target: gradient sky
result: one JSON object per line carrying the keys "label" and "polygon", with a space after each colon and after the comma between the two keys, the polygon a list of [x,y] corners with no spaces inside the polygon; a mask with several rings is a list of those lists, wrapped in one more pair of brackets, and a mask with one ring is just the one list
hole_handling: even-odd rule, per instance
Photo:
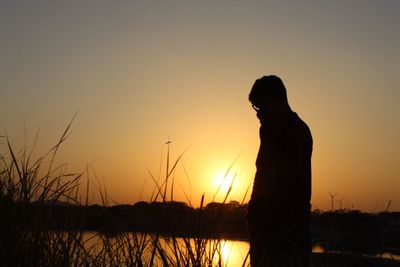
{"label": "gradient sky", "polygon": [[[25,123],[30,143],[40,128],[37,153],[42,153],[54,145],[75,112],[80,109],[73,126],[73,133],[60,151],[58,162],[70,164],[70,170],[82,170],[90,162],[100,180],[104,180],[110,198],[118,203],[133,203],[141,199],[148,200],[154,185],[147,170],[158,176],[161,159],[165,163],[166,141],[171,140],[171,159],[186,151],[181,164],[177,167],[175,196],[177,200],[185,200],[182,190],[192,197],[193,204],[197,206],[203,191],[207,202],[211,201],[220,176],[239,155],[231,171],[238,174],[233,190],[232,198],[240,201],[255,172],[254,163],[259,144],[258,135],[259,123],[246,98],[255,79],[267,74],[277,74],[285,81],[291,106],[310,126],[314,139],[313,170],[313,207],[323,209],[330,209],[329,192],[338,193],[337,200],[342,200],[342,205],[368,211],[384,209],[391,199],[391,210],[400,210],[400,106],[399,69],[400,55],[400,1],[216,1],[12,1],[0,2],[0,135],[8,135],[15,146],[22,147]],[[184,168],[188,173],[191,189],[186,178]],[[1,151],[6,148],[2,140]]]}

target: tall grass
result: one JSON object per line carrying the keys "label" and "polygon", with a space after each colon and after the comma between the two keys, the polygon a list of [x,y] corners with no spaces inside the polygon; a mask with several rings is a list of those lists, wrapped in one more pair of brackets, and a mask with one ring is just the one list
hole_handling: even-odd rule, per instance
{"label": "tall grass", "polygon": [[[207,238],[204,232],[206,217],[203,195],[195,218],[192,222],[195,238],[171,236],[165,237],[157,228],[151,233],[139,233],[125,230],[123,225],[113,226],[122,230],[116,236],[97,233],[89,233],[73,229],[83,229],[88,216],[90,175],[89,167],[83,172],[69,172],[65,165],[55,165],[57,154],[66,140],[70,136],[72,120],[61,135],[57,143],[42,156],[33,158],[37,134],[31,147],[27,144],[20,150],[15,149],[8,137],[1,137],[0,142],[5,150],[0,155],[0,266],[164,266],[229,266],[229,261],[224,261],[222,255],[226,240],[218,238]],[[164,211],[159,220],[160,224],[174,216],[173,210],[169,210],[169,202],[174,201],[175,172],[183,156],[183,152],[175,161],[171,160],[169,142],[167,142],[166,161],[161,163],[165,166],[164,175],[155,176],[149,171],[150,177],[154,183],[154,190],[149,202],[161,201],[164,205]],[[314,260],[321,266],[353,266],[354,258],[345,258],[346,262],[341,265],[314,255]],[[61,221],[54,206],[65,205],[80,207]],[[99,193],[104,206],[108,205],[108,198],[106,188],[100,186]],[[224,197],[224,203],[228,200],[234,180],[232,179],[230,187]],[[385,264],[381,258],[380,266],[396,266],[396,262]],[[217,210],[213,215],[219,220],[223,213]],[[241,266],[249,265],[248,253]],[[226,179],[233,166],[229,166],[225,175]],[[86,194],[82,192],[82,185],[86,185]],[[187,201],[191,206],[191,197],[186,195]],[[219,193],[219,188],[213,198]],[[180,221],[176,221],[178,228]],[[360,262],[366,262],[360,258]]]}
{"label": "tall grass", "polygon": [[[222,259],[222,248],[225,241],[218,239],[208,239],[202,236],[204,197],[202,195],[201,203],[196,221],[196,238],[163,237],[161,233],[141,233],[124,231],[116,235],[112,236],[96,233],[87,233],[73,229],[82,229],[87,215],[85,207],[88,207],[89,185],[89,167],[85,172],[74,173],[68,172],[65,165],[55,166],[57,153],[70,135],[72,120],[67,126],[55,146],[42,156],[35,159],[33,157],[37,136],[31,148],[27,143],[21,150],[15,150],[8,137],[3,137],[3,143],[6,147],[5,152],[0,155],[0,261],[0,266],[226,266]],[[156,178],[149,172],[155,187],[151,200],[166,203],[174,200],[174,189],[175,185],[174,172],[183,155],[182,153],[174,162],[170,160],[169,142],[165,164],[165,176]],[[64,220],[59,221],[53,209],[54,205],[73,205],[81,207],[78,211]],[[107,194],[105,188],[99,192],[104,205],[107,205]],[[86,184],[86,194],[83,198],[80,193],[82,184]],[[169,205],[165,205],[166,216],[171,216],[167,209]],[[231,190],[225,196],[225,202]],[[161,223],[164,218],[159,218]]]}
{"label": "tall grass", "polygon": [[[60,147],[68,137],[70,133],[71,120],[56,145],[49,150],[46,154],[36,159],[31,158],[35,147],[37,136],[31,150],[27,144],[19,151],[15,150],[8,137],[4,137],[6,152],[0,155],[0,208],[1,212],[0,229],[0,266],[73,266],[85,261],[87,257],[86,250],[81,249],[83,237],[83,233],[74,231],[65,232],[44,230],[46,226],[53,229],[62,228],[58,223],[48,203],[67,203],[80,204],[78,193],[79,183],[82,177],[82,173],[68,173],[65,166],[54,166],[55,158]],[[84,219],[84,214],[76,215],[66,221],[70,226],[79,223]]]}

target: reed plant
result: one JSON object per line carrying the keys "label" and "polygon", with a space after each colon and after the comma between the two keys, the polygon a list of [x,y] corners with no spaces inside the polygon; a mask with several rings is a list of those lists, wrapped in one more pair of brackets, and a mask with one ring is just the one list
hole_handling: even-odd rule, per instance
{"label": "reed plant", "polygon": [[[205,231],[208,215],[204,202],[204,194],[201,198],[200,205],[193,220],[191,237],[182,237],[170,232],[167,237],[157,226],[152,232],[137,232],[126,229],[124,224],[112,226],[120,231],[114,235],[84,231],[88,218],[90,174],[90,167],[81,172],[69,172],[65,165],[56,165],[57,154],[71,133],[72,119],[61,135],[57,143],[43,155],[36,158],[33,156],[38,135],[37,134],[32,145],[25,144],[22,149],[16,150],[7,136],[0,137],[3,150],[0,154],[0,266],[14,267],[25,266],[183,266],[230,266],[229,259],[223,259],[223,250],[226,241],[221,238],[210,238]],[[173,162],[170,158],[170,142],[167,142],[166,160],[161,162],[165,170],[164,175],[155,176],[149,171],[150,177],[154,183],[154,189],[149,202],[161,202],[164,209],[158,216],[160,226],[166,221],[172,221],[177,227],[181,226],[169,204],[174,201],[175,173],[184,153],[180,154]],[[314,266],[397,266],[398,262],[379,259],[379,265],[370,265],[378,262],[367,261],[365,257],[357,257],[346,254],[342,257],[333,254],[328,257],[324,255],[313,255]],[[99,186],[99,193],[103,206],[108,206],[107,188]],[[76,207],[61,219],[56,207]],[[213,222],[222,221],[223,212],[214,209]],[[223,199],[223,205],[228,202],[234,179]],[[250,265],[248,254],[240,265],[245,266]],[[224,175],[226,180],[235,160]],[[191,196],[186,195],[187,201],[191,207]],[[86,185],[84,191],[81,185]],[[219,188],[213,198],[219,193]]]}
{"label": "reed plant", "polygon": [[[7,136],[3,137],[3,144],[7,148],[0,156],[0,210],[1,214],[0,227],[0,266],[73,266],[78,265],[87,259],[87,251],[82,249],[83,239],[83,233],[76,231],[56,231],[63,226],[58,224],[50,204],[77,204],[81,205],[78,194],[80,181],[84,173],[72,173],[68,172],[65,165],[55,166],[55,160],[58,151],[70,134],[71,120],[55,146],[50,149],[46,154],[36,159],[32,157],[38,135],[36,135],[35,140],[30,149],[27,144],[20,150],[15,149]],[[84,219],[84,214],[77,214],[67,220],[66,224],[73,225],[79,223]],[[47,230],[52,228],[54,231]]]}
{"label": "reed plant", "polygon": [[[122,231],[115,235],[108,235],[95,232],[88,233],[82,230],[86,220],[89,203],[89,167],[85,171],[74,173],[67,170],[66,165],[55,165],[57,153],[70,135],[73,118],[61,135],[57,143],[42,156],[34,159],[33,155],[38,135],[31,146],[27,144],[20,150],[15,149],[7,135],[1,138],[5,149],[0,156],[0,266],[190,266],[224,266],[228,264],[222,260],[222,248],[225,241],[221,239],[211,239],[203,236],[204,200],[203,194],[196,219],[193,223],[195,231],[195,238],[171,236],[165,237],[161,232],[142,233],[127,231]],[[165,163],[165,176],[156,178],[150,173],[155,189],[149,201],[159,201],[165,204],[165,216],[174,216],[168,210],[168,202],[174,201],[175,171],[183,155],[179,155],[175,161],[170,161],[170,146],[167,142],[167,155]],[[80,207],[75,212],[60,220],[54,207],[59,205]],[[107,205],[107,194],[105,188],[99,192],[103,205]],[[82,194],[82,184],[86,184],[86,194]],[[228,199],[231,190],[227,191],[224,202]],[[160,217],[160,223],[169,218]],[[243,266],[248,264],[245,259]],[[190,198],[187,198],[190,206]]]}

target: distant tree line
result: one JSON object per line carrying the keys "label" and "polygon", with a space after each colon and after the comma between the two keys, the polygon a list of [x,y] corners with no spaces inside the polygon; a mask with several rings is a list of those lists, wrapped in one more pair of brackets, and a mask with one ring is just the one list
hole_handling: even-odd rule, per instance
{"label": "distant tree line", "polygon": [[[108,207],[99,205],[74,205],[61,202],[49,202],[15,203],[9,208],[17,215],[19,209],[30,211],[24,215],[37,220],[30,225],[23,226],[29,230],[30,227],[41,227],[47,230],[69,230],[92,231],[100,232],[109,235],[130,231],[152,233],[158,233],[166,236],[197,237],[242,240],[247,240],[247,204],[242,205],[238,202],[221,203],[213,202],[201,208],[193,208],[182,202],[146,202],[142,201],[131,205],[117,205]],[[343,210],[324,212],[317,210],[312,213],[311,227],[313,235],[313,242],[323,245],[326,250],[344,250],[377,252],[381,249],[383,241],[385,247],[390,247],[400,249],[400,212],[384,212],[375,214],[365,213],[355,210]]]}

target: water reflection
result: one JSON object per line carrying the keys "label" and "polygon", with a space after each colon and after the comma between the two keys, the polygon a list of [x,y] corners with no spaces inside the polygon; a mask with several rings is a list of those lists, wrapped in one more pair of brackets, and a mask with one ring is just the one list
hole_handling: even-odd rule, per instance
{"label": "water reflection", "polygon": [[313,245],[312,250],[313,253],[324,253],[325,251],[323,247],[321,245],[317,244],[315,245]]}
{"label": "water reflection", "polygon": [[[221,244],[222,248],[221,249],[221,254],[222,262],[224,265],[233,266],[242,266],[245,261],[247,256],[247,261],[248,263],[249,261],[249,257],[248,259],[247,255],[249,250],[249,242],[239,241],[224,240]],[[219,260],[217,256],[216,261],[218,261]]]}
{"label": "water reflection", "polygon": [[191,238],[175,238],[175,241],[171,238],[160,238],[160,244],[167,253],[174,254],[171,243],[176,242],[181,246],[182,251],[188,251],[188,245],[189,243],[192,251],[198,251],[199,248],[205,250],[204,257],[204,262],[212,262],[212,266],[247,266],[250,262],[249,258],[247,255],[249,251],[249,243],[244,241],[221,240],[205,239],[201,239],[202,245],[198,246],[198,240]]}
{"label": "water reflection", "polygon": [[[385,252],[383,253],[374,255],[368,254],[360,254],[368,257],[375,257],[380,258],[380,257],[384,259],[389,259],[393,260],[400,261],[400,255],[397,255],[389,252]],[[319,244],[315,244],[314,246],[313,244],[312,251],[314,253],[323,253],[327,252],[323,246]],[[333,250],[328,252],[339,254],[344,253],[342,252]],[[351,252],[346,252],[349,253]]]}
{"label": "water reflection", "polygon": [[[125,248],[119,252],[125,254],[128,247],[137,245],[139,243],[146,245],[148,249],[143,250],[143,259],[149,259],[153,250],[153,246],[157,241],[157,247],[172,259],[175,257],[187,259],[192,256],[201,255],[201,262],[207,265],[218,266],[249,266],[250,260],[247,255],[249,251],[249,243],[244,241],[235,241],[222,239],[220,240],[211,239],[179,238],[174,238],[158,236],[150,234],[130,233],[124,233],[122,239],[129,240],[130,245],[123,245]],[[106,236],[93,232],[85,232],[84,243],[85,249],[94,253],[99,252],[107,247],[117,246],[121,248],[125,241],[121,241],[121,235],[111,236]],[[154,266],[162,266],[164,265],[160,257],[154,257]],[[173,261],[179,262],[179,259]]]}
{"label": "water reflection", "polygon": [[[172,258],[177,257],[175,261],[179,262],[177,255],[185,257],[191,257],[191,254],[201,255],[201,262],[211,264],[214,266],[249,266],[250,260],[248,256],[249,248],[249,243],[245,241],[224,240],[184,238],[176,238],[162,237],[149,234],[131,233],[123,233],[125,240],[129,240],[130,245],[125,247],[123,253],[130,247],[135,246],[139,239],[144,241],[143,243],[149,244],[149,249],[144,250],[144,257],[149,258],[152,250],[151,248],[155,241],[160,249]],[[120,236],[116,236],[106,237],[100,234],[93,232],[87,232],[85,235],[85,248],[93,252],[100,251],[106,243],[113,245],[121,245]],[[389,259],[400,260],[400,255],[396,255],[389,253],[385,253],[374,256]],[[323,246],[319,244],[315,244],[312,248],[312,253],[325,253],[326,251]],[[163,266],[162,258],[156,257],[154,263],[157,266]],[[328,251],[335,254],[340,254],[340,252]],[[375,257],[372,255],[364,255],[370,257]]]}

